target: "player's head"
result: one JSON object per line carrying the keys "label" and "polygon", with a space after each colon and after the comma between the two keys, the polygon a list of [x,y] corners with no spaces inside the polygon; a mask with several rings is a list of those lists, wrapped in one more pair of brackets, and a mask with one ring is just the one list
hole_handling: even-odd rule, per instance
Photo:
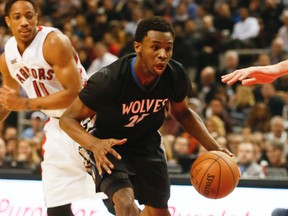
{"label": "player's head", "polygon": [[148,33],[148,32],[152,30],[162,32],[170,32],[174,39],[175,34],[174,30],[171,24],[166,20],[162,17],[154,16],[156,17],[152,17],[145,19],[141,20],[137,26],[136,32],[135,35],[135,41],[137,42],[141,42]]}
{"label": "player's head", "polygon": [[38,6],[35,0],[7,0],[5,6],[4,13],[5,11],[5,20],[12,33],[16,38],[17,42],[30,43],[34,37],[36,33],[36,27],[38,20]]}
{"label": "player's head", "polygon": [[166,67],[172,56],[173,52],[174,32],[173,28],[170,23],[161,17],[151,17],[141,20],[139,23],[136,30],[134,45],[135,52],[137,53],[137,59],[136,63],[139,62],[141,63],[141,71],[152,76],[156,77],[161,75]]}

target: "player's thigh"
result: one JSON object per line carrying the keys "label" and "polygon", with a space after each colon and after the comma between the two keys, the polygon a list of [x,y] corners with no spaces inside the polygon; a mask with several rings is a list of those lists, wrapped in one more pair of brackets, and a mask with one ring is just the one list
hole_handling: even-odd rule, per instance
{"label": "player's thigh", "polygon": [[170,196],[170,181],[167,169],[167,164],[165,158],[160,156],[153,158],[138,158],[135,162],[135,174],[133,183],[136,200],[137,199],[141,205],[142,204],[151,206],[155,208],[166,208],[167,206],[168,200]]}

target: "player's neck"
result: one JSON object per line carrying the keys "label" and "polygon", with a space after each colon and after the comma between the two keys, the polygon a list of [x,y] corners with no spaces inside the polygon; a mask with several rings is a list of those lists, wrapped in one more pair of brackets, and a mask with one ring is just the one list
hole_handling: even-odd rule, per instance
{"label": "player's neck", "polygon": [[149,86],[154,83],[157,79],[157,77],[151,75],[148,70],[144,62],[143,61],[139,61],[139,59],[137,56],[134,66],[134,70],[136,77],[137,75],[138,80],[142,86]]}

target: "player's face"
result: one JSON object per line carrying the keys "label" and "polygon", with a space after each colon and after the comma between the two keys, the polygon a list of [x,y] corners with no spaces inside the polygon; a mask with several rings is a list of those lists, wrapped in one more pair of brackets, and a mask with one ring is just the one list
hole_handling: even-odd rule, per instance
{"label": "player's face", "polygon": [[22,43],[26,45],[28,44],[29,45],[35,36],[37,27],[38,15],[35,11],[32,4],[26,1],[17,1],[12,5],[9,16],[5,16],[5,20],[10,29],[12,33],[15,37],[18,43]]}
{"label": "player's face", "polygon": [[143,72],[147,73],[152,76],[157,77],[161,75],[166,67],[172,56],[173,52],[173,35],[169,32],[162,32],[150,30],[142,42],[138,43],[136,42],[135,46],[135,50],[143,62],[142,67],[143,65],[142,71],[143,69]]}

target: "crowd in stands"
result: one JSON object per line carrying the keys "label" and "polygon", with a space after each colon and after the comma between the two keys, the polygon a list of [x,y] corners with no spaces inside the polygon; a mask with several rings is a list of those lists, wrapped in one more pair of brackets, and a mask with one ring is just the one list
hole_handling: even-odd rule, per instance
{"label": "crowd in stands", "polygon": [[[100,68],[114,61],[125,54],[133,52],[133,35],[139,20],[154,15],[163,16],[173,24],[175,31],[173,58],[183,64],[192,83],[192,90],[189,94],[189,106],[201,116],[208,129],[218,142],[235,154],[243,178],[263,178],[269,174],[266,168],[281,168],[283,175],[288,172],[288,142],[287,138],[288,124],[288,76],[283,76],[271,84],[259,85],[248,87],[243,86],[238,83],[230,87],[221,82],[221,76],[239,68],[251,65],[265,65],[274,64],[288,58],[288,1],[280,0],[100,0],[39,0],[42,17],[38,24],[57,27],[69,37],[90,77]],[[41,144],[44,138],[42,131],[45,118],[40,112],[33,112],[30,118],[31,122],[30,129],[20,132],[16,126],[8,123],[15,122],[17,118],[10,119],[0,125],[0,167],[20,168],[31,169],[40,172],[41,152]],[[163,135],[163,139],[171,172],[186,172],[193,161],[197,156],[205,151],[197,141],[185,133],[168,112],[166,120],[160,130]],[[4,44],[10,36],[9,31],[4,21],[3,4],[1,0],[0,5],[0,52],[3,52]]]}

